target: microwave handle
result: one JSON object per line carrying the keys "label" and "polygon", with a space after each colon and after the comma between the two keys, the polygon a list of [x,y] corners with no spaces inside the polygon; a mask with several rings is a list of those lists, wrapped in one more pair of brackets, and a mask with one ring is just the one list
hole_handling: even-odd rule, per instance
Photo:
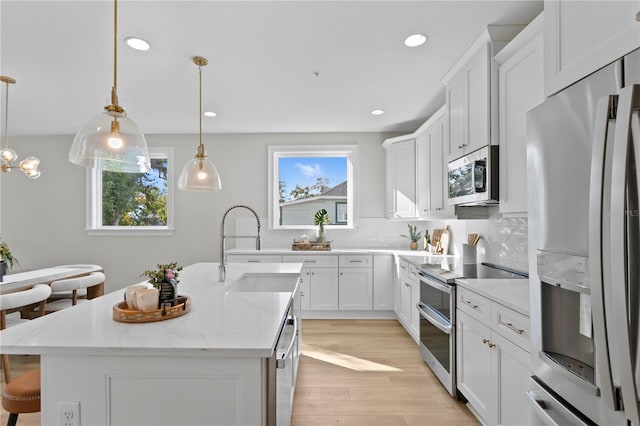
{"label": "microwave handle", "polygon": [[[487,190],[486,185],[487,187],[487,159],[477,160],[473,162],[473,168],[472,172],[474,192],[479,193],[486,192]],[[479,182],[477,179],[478,176],[476,172],[478,169],[482,170],[481,175],[481,179]]]}

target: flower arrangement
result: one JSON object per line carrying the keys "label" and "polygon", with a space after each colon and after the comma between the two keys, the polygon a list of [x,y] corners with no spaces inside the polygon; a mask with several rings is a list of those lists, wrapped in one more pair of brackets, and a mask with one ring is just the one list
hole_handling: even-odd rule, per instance
{"label": "flower arrangement", "polygon": [[17,258],[13,255],[7,243],[1,240],[0,245],[0,261],[4,262],[5,261],[6,261],[10,269],[12,269],[14,265],[19,263]]}
{"label": "flower arrangement", "polygon": [[180,283],[178,278],[179,272],[184,268],[181,266],[176,262],[165,264],[156,264],[157,269],[153,270],[146,270],[140,275],[149,278],[148,282],[155,286],[153,287],[158,287],[164,278],[164,273],[166,269],[171,269],[173,270],[176,283]]}

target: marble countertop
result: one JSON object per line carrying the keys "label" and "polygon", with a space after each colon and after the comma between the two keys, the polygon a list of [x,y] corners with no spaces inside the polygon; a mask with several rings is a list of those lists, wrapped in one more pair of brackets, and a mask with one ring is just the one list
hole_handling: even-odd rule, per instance
{"label": "marble countertop", "polygon": [[276,255],[313,255],[366,254],[391,254],[403,257],[412,258],[428,258],[430,259],[455,258],[455,255],[437,255],[424,251],[419,250],[417,251],[397,249],[387,248],[359,248],[333,248],[329,251],[311,250],[293,250],[290,248],[264,248],[260,250],[240,248],[229,249],[225,252],[228,254],[262,254],[267,255],[271,254]]}
{"label": "marble countertop", "polygon": [[455,279],[456,285],[477,293],[518,312],[529,317],[529,279]]}
{"label": "marble countertop", "polygon": [[227,282],[218,282],[218,263],[198,263],[184,268],[180,274],[179,293],[192,298],[192,310],[183,316],[168,320],[150,323],[132,324],[116,322],[112,318],[112,307],[123,300],[124,289],[82,303],[76,306],[0,331],[0,352],[4,354],[77,354],[107,353],[151,356],[155,354],[179,353],[196,356],[232,356],[267,357],[271,355],[292,296],[292,292],[234,292],[228,291],[230,285],[246,274],[273,274],[300,275],[302,263],[256,264],[227,264]]}

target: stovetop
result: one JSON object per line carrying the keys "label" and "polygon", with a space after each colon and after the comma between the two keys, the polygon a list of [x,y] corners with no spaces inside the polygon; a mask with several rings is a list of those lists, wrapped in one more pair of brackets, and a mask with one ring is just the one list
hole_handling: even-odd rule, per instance
{"label": "stovetop", "polygon": [[523,272],[484,262],[475,264],[463,264],[461,268],[456,268],[455,264],[440,264],[436,265],[430,264],[424,264],[420,266],[421,272],[430,277],[434,278],[439,281],[450,284],[454,283],[455,279],[467,278],[474,279],[524,279],[528,278],[528,274]]}

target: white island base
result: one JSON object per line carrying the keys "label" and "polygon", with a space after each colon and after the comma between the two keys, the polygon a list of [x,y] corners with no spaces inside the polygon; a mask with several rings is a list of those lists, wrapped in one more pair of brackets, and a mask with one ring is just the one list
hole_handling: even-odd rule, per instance
{"label": "white island base", "polygon": [[[164,321],[139,324],[118,323],[112,319],[112,307],[123,299],[122,290],[3,331],[0,335],[1,352],[11,354],[41,354],[41,417],[43,425],[63,425],[63,408],[77,402],[80,415],[73,424],[87,426],[92,425],[289,425],[300,337],[297,319],[300,311],[299,276],[302,264],[266,264],[228,265],[226,283],[217,282],[217,264],[205,263],[187,266],[180,275],[179,293],[192,298],[192,310],[183,316]],[[276,362],[283,341],[287,357]]]}

